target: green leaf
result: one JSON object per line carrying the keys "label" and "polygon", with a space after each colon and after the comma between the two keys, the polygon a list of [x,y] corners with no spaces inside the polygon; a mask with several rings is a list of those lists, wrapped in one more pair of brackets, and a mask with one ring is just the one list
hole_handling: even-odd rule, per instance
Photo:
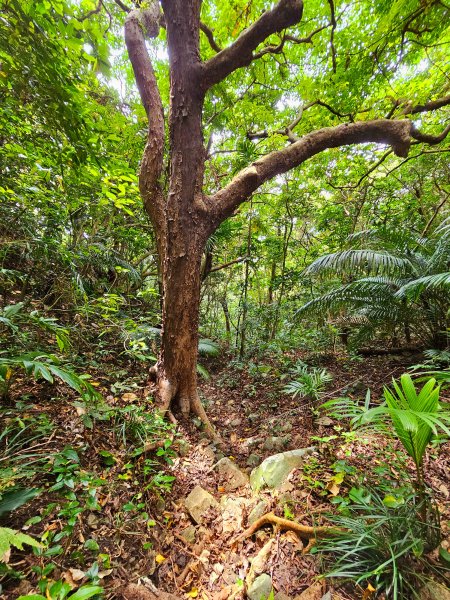
{"label": "green leaf", "polygon": [[92,586],[86,585],[79,588],[74,594],[70,595],[70,600],[85,600],[94,596],[98,594],[102,594],[104,589],[100,586]]}
{"label": "green leaf", "polygon": [[18,508],[36,496],[39,492],[38,488],[25,489],[19,488],[13,488],[6,491],[1,495],[0,502],[0,517]]}
{"label": "green leaf", "polygon": [[13,546],[21,550],[23,549],[23,543],[34,547],[41,547],[41,544],[34,539],[28,535],[21,533],[9,528],[0,527],[0,562],[4,556],[11,546]]}

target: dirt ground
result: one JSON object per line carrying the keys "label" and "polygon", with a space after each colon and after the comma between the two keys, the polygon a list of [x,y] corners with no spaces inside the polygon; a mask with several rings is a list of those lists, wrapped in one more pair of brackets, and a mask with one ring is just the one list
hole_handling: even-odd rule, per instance
{"label": "dirt ground", "polygon": [[[138,463],[148,457],[140,457],[133,466],[117,438],[106,423],[100,422],[92,429],[85,428],[69,395],[63,403],[44,398],[31,389],[27,414],[46,414],[55,425],[52,435],[38,448],[49,455],[69,445],[79,451],[82,469],[96,474],[100,481],[97,490],[97,506],[86,508],[76,517],[72,533],[61,540],[62,552],[52,557],[37,556],[29,552],[13,551],[8,565],[26,576],[20,581],[4,574],[0,578],[3,589],[2,599],[11,600],[36,589],[36,569],[52,560],[56,567],[48,578],[72,580],[76,587],[87,578],[75,580],[74,573],[86,573],[101,554],[103,562],[98,576],[106,589],[106,598],[125,598],[124,585],[139,582],[144,590],[161,589],[183,598],[220,600],[245,598],[245,583],[256,557],[264,558],[264,570],[270,574],[278,598],[293,598],[312,587],[321,571],[321,564],[314,554],[304,553],[306,542],[290,531],[277,530],[267,525],[237,544],[234,539],[247,528],[249,513],[259,501],[265,500],[265,511],[308,525],[326,525],[324,511],[333,509],[331,498],[346,494],[356,481],[352,474],[336,485],[332,465],[341,460],[352,466],[369,484],[374,478],[374,466],[387,461],[395,477],[395,463],[390,460],[392,442],[382,438],[366,441],[342,434],[338,423],[313,412],[309,403],[280,392],[287,379],[274,362],[263,363],[265,368],[249,373],[247,368],[230,368],[216,360],[208,365],[213,377],[201,383],[201,394],[208,413],[224,441],[221,447],[212,445],[195,423],[180,423],[173,446],[177,452],[164,474],[176,477],[170,492],[161,488],[145,490]],[[329,355],[318,360],[334,377],[320,401],[342,396],[362,400],[369,387],[374,401],[382,394],[382,387],[419,359],[411,355],[365,357],[362,361],[351,361],[345,356]],[[261,491],[256,499],[249,485],[228,492],[214,466],[221,457],[229,457],[245,474],[269,455],[310,446],[317,448],[305,468],[295,471],[283,489],[276,492]],[[25,527],[27,533],[38,537],[47,531],[63,531],[65,517],[60,515],[67,501],[55,492],[48,491],[48,475],[31,482],[45,490],[30,503],[17,510],[8,526],[20,529],[30,517],[41,516],[40,522]],[[440,513],[444,538],[443,547],[448,549],[450,450],[447,444],[429,451],[426,465],[427,483],[433,488]],[[200,525],[193,522],[185,506],[185,498],[197,484],[212,494],[222,508],[210,512]],[[316,585],[314,598],[322,598],[328,588],[332,593],[329,598],[356,599],[362,597],[363,590],[323,582]],[[141,380],[133,389],[134,402],[143,402],[147,391],[146,382]],[[99,378],[99,389],[111,402],[113,397],[108,380]],[[114,455],[114,464],[106,467],[102,451]],[[86,539],[96,541],[95,550],[86,549]],[[117,401],[124,403],[131,392],[124,392]]]}

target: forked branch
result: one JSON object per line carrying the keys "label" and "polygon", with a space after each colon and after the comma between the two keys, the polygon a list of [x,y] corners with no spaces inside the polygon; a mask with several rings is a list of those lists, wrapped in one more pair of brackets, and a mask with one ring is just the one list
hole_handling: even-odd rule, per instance
{"label": "forked branch", "polygon": [[206,90],[220,82],[237,69],[248,65],[259,56],[253,53],[261,43],[270,36],[300,22],[303,11],[303,0],[279,0],[278,4],[271,10],[265,12],[256,22],[243,32],[233,44],[220,52],[202,65],[203,71],[203,80]]}

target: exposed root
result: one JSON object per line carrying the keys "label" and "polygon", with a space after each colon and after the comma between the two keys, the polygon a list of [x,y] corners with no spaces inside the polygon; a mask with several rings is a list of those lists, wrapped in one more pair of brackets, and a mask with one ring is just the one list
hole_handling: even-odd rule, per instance
{"label": "exposed root", "polygon": [[160,400],[160,404],[159,408],[164,414],[169,410],[171,403],[172,399],[174,396],[174,392],[172,383],[167,379],[160,379],[158,382],[158,388]]}
{"label": "exposed root", "polygon": [[168,410],[167,413],[168,418],[171,423],[176,426],[178,425],[178,422],[176,418],[173,414],[172,411]]}
{"label": "exposed root", "polygon": [[[231,545],[234,545],[244,540],[252,535],[262,527],[268,524],[275,525],[278,529],[294,531],[299,537],[310,541],[318,538],[329,537],[343,530],[330,526],[320,526],[316,527],[304,525],[293,521],[276,516],[273,512],[269,512],[261,517],[241,534],[231,541]],[[311,547],[309,543],[307,547]]]}
{"label": "exposed root", "polygon": [[[187,419],[192,412],[198,416],[204,425],[204,430],[207,436],[213,441],[219,445],[223,443],[220,437],[215,430],[210,421],[206,413],[196,390],[191,393],[182,393],[178,392],[178,401],[182,415]],[[159,370],[158,365],[154,365],[150,370],[151,376],[156,378],[158,383],[159,409],[162,415],[167,415],[170,421],[176,425],[177,421],[171,411],[171,405],[177,393],[177,389],[169,379],[163,377]]]}

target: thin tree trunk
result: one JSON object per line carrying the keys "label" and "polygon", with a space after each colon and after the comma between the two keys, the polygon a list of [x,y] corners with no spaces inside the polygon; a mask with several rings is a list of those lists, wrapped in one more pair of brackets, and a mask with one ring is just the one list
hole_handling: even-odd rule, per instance
{"label": "thin tree trunk", "polygon": [[[245,264],[245,272],[243,294],[243,309],[241,323],[241,331],[239,353],[240,360],[242,360],[245,352],[248,305],[248,295],[250,262],[248,259]],[[250,202],[250,208],[248,229],[247,238],[247,256],[250,257],[251,253],[251,241],[252,219],[252,202]]]}

